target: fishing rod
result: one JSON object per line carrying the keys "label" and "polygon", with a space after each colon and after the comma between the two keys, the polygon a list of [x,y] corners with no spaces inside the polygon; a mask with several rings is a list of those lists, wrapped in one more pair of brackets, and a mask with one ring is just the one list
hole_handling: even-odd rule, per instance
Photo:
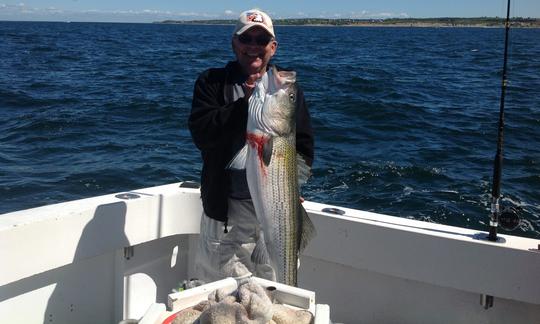
{"label": "fishing rod", "polygon": [[503,152],[504,109],[505,99],[507,84],[507,69],[508,47],[508,38],[510,26],[510,0],[507,0],[507,12],[505,24],[505,38],[504,53],[502,77],[499,118],[497,150],[494,161],[493,182],[492,191],[491,214],[489,225],[489,230],[488,241],[497,241],[497,229],[499,225],[500,207],[499,202],[500,198],[501,176],[502,172]]}
{"label": "fishing rod", "polygon": [[[500,224],[503,229],[510,230],[516,229],[520,222],[520,220],[515,211],[511,208],[505,208],[501,213],[499,201],[500,199],[501,177],[502,173],[503,151],[504,110],[505,97],[507,85],[507,70],[508,48],[508,43],[510,24],[510,0],[507,0],[507,12],[505,24],[505,38],[504,53],[502,77],[501,90],[497,148],[494,162],[493,181],[492,192],[491,213],[489,225],[489,233],[487,239],[494,242],[498,241],[497,234],[497,229]],[[481,304],[487,309],[493,307],[494,296],[481,294]]]}

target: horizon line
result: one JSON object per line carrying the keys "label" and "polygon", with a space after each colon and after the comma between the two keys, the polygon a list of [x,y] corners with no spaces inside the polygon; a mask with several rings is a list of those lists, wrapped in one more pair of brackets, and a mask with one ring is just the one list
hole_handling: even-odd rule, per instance
{"label": "horizon line", "polygon": [[[308,17],[273,18],[273,21],[290,20],[315,20],[338,21],[344,20],[363,21],[374,21],[397,20],[418,20],[441,19],[465,19],[469,20],[478,19],[496,19],[505,20],[505,17],[493,16],[462,17],[456,16],[441,16],[439,17],[395,17],[373,18],[332,18]],[[0,22],[47,22],[92,23],[126,23],[149,24],[168,22],[174,21],[175,22],[207,22],[211,21],[228,22],[233,22],[238,19],[217,18],[187,19],[169,19],[147,22],[149,21],[143,21],[139,22],[135,21],[103,21],[97,20],[93,21],[75,20],[56,20],[42,19],[12,20],[4,19],[0,18]],[[540,17],[528,17],[516,16],[509,19],[511,20],[515,19],[528,20],[540,20]]]}

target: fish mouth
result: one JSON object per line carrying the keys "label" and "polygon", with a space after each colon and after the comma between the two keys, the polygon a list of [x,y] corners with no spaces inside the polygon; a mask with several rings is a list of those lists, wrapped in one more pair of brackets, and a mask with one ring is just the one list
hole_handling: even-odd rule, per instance
{"label": "fish mouth", "polygon": [[275,76],[276,85],[279,86],[276,88],[286,88],[296,82],[296,72],[294,71],[277,71],[276,67],[274,65],[273,68],[273,73]]}
{"label": "fish mouth", "polygon": [[279,71],[278,74],[279,77],[284,79],[286,80],[295,79],[296,75],[296,72],[294,71]]}

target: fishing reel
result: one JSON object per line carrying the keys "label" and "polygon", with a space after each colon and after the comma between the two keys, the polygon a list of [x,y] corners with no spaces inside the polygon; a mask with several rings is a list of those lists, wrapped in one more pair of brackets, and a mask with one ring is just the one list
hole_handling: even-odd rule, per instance
{"label": "fishing reel", "polygon": [[521,218],[518,213],[518,207],[508,206],[504,206],[499,213],[499,224],[501,228],[507,231],[513,231],[518,228],[521,223]]}
{"label": "fishing reel", "polygon": [[522,209],[520,207],[508,206],[502,206],[497,203],[492,203],[492,213],[490,219],[489,233],[487,236],[483,234],[478,235],[477,239],[486,239],[493,242],[505,242],[504,238],[497,237],[497,228],[501,227],[500,228],[506,231],[514,231],[519,227],[521,223],[521,219],[518,213],[518,209]]}

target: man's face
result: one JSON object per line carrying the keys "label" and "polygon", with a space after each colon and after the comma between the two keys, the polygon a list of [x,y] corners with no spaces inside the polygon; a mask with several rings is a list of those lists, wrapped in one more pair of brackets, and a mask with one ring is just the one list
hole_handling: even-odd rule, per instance
{"label": "man's face", "polygon": [[237,59],[246,75],[251,75],[264,72],[269,61],[276,51],[277,47],[277,43],[263,28],[257,27],[253,27],[246,31],[240,35],[234,35],[232,42],[232,47]]}

